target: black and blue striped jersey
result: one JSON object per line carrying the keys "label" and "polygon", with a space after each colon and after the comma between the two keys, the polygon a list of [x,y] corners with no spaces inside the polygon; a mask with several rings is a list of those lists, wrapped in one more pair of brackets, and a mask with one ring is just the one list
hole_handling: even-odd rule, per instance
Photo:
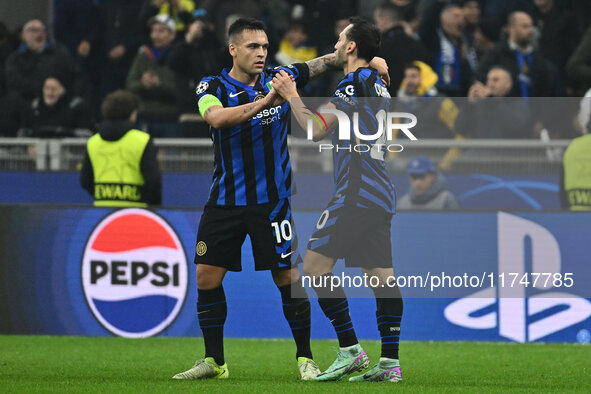
{"label": "black and blue striped jersey", "polygon": [[[230,206],[241,206],[267,203],[291,196],[292,180],[291,164],[287,146],[287,140],[289,120],[289,102],[281,105],[265,109],[252,117],[248,122],[228,128],[218,129],[210,128],[210,133],[214,146],[214,167],[212,183],[207,205]],[[253,87],[229,77],[229,69],[224,69],[219,75],[206,77],[199,84],[196,91],[199,101],[208,94],[218,98],[224,107],[231,107],[250,103],[263,98],[270,90],[268,84],[277,72],[284,70],[294,78],[298,87],[305,86],[309,77],[309,68],[305,63],[270,68],[263,71]]]}
{"label": "black and blue striped jersey", "polygon": [[[395,208],[395,192],[383,159],[386,140],[386,132],[384,126],[382,136],[376,140],[361,140],[356,137],[353,128],[353,118],[349,116],[351,123],[351,139],[338,140],[338,130],[332,134],[335,184],[335,203],[339,204],[352,205],[363,208],[377,208],[393,214]],[[350,115],[354,111],[359,113],[358,120],[359,132],[364,135],[374,135],[379,128],[378,121],[375,115],[381,110],[388,112],[389,108],[389,95],[385,86],[374,69],[362,67],[346,75],[339,83],[331,102],[340,110]]]}

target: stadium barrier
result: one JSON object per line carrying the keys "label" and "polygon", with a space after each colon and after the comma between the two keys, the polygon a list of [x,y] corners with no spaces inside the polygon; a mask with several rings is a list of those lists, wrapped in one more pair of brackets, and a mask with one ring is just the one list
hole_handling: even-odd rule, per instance
{"label": "stadium barrier", "polygon": [[[197,224],[201,215],[201,210],[157,210],[11,205],[1,205],[0,213],[0,334],[34,334],[143,337],[148,336],[200,336],[195,311],[196,295],[193,260]],[[591,245],[588,241],[590,213],[438,213],[399,213],[393,220],[392,235],[395,270],[405,299],[405,311],[402,323],[402,340],[451,340],[575,342],[588,343],[591,337],[591,292],[589,288]],[[225,331],[228,337],[287,338],[291,334],[282,314],[280,297],[268,273],[254,271],[250,248],[247,241],[242,254],[243,273],[228,273],[225,284],[229,310]],[[358,272],[342,268],[340,262],[335,275],[353,277],[353,285],[346,285],[346,292],[351,295],[351,313],[360,339],[379,339],[375,323],[375,302],[365,289],[354,287]],[[316,338],[333,338],[332,328],[313,299],[312,336]],[[301,240],[307,240],[319,216],[319,212],[295,212],[298,234]]]}
{"label": "stadium barrier", "polygon": [[48,165],[49,145],[51,140],[27,138],[0,138],[0,170],[5,171],[30,171],[34,170],[43,171],[49,169]]}
{"label": "stadium barrier", "polygon": [[[446,174],[446,180],[450,191],[456,195],[463,210],[560,210],[558,187],[559,175],[533,174],[520,174],[498,175],[471,173],[467,174]],[[0,171],[0,203],[43,204],[92,204],[92,198],[79,184],[79,176],[78,172],[12,171]],[[163,173],[163,206],[168,208],[181,207],[201,208],[207,201],[211,182],[211,175],[208,171],[199,173]],[[323,173],[317,174],[301,173],[295,175],[294,180],[297,191],[292,198],[292,204],[297,209],[312,210],[322,209],[335,191],[332,174]],[[409,181],[407,175],[391,175],[392,180],[399,198],[409,190]]]}
{"label": "stadium barrier", "polygon": [[[418,142],[404,142],[405,149],[402,153],[389,155],[387,162],[398,196],[402,196],[409,188],[408,179],[404,172],[408,160],[417,155],[426,155],[438,162],[447,180],[449,190],[456,195],[464,209],[549,210],[559,209],[558,184],[562,153],[570,141],[566,140],[539,141],[535,140],[422,140]],[[90,196],[79,187],[78,174],[85,148],[85,139],[0,139],[0,203],[41,203],[88,204],[92,202]],[[158,156],[163,172],[163,207],[200,207],[206,202],[210,184],[213,159],[212,144],[209,139],[160,139],[155,141],[159,149]],[[294,206],[301,209],[321,209],[332,193],[332,152],[318,152],[318,144],[293,137],[290,141],[297,193],[293,198]]]}
{"label": "stadium barrier", "polygon": [[[428,156],[438,164],[443,171],[451,173],[482,173],[497,174],[502,173],[525,174],[558,174],[563,152],[571,140],[471,140],[423,139],[419,141],[396,141],[404,146],[403,152],[397,154],[391,153],[387,156],[387,163],[392,173],[403,173],[406,165],[411,158],[418,155]],[[79,169],[85,151],[86,139],[80,138],[48,139],[0,138],[0,171],[75,171]],[[193,139],[158,139],[154,141],[158,149],[158,157],[162,170],[166,172],[211,172],[213,160],[213,146],[211,140],[206,138]],[[332,153],[327,151],[319,152],[319,144],[299,138],[290,138],[289,143],[294,171],[305,173],[330,173],[332,169]]]}

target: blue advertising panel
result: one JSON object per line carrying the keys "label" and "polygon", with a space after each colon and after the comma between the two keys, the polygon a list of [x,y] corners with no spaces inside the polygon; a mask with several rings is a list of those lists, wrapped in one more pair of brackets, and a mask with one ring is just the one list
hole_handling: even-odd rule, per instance
{"label": "blue advertising panel", "polygon": [[[149,336],[198,336],[194,256],[196,232],[201,210],[68,208],[6,205],[0,208],[0,333],[144,337]],[[591,338],[591,244],[589,236],[591,214],[583,213],[399,213],[394,218],[392,228],[394,266],[405,301],[402,338],[415,340],[452,340],[589,342]],[[228,273],[224,285],[229,306],[225,332],[228,337],[250,337],[285,338],[292,336],[282,313],[280,295],[268,272],[254,272],[250,244],[247,239],[242,254],[243,273]],[[375,321],[375,299],[357,295],[355,288],[345,288],[346,292],[355,297],[350,300],[351,313],[359,338],[379,339]],[[312,338],[333,338],[333,329],[313,299]],[[318,218],[319,212],[300,212],[294,214],[299,236],[304,246]],[[360,275],[339,263],[335,274]],[[549,274],[537,278],[533,274]]]}
{"label": "blue advertising panel", "polygon": [[[446,176],[450,191],[455,194],[464,209],[542,210],[559,209],[558,182],[558,175],[498,175],[476,174],[455,174]],[[92,200],[89,194],[79,186],[79,173],[7,172],[0,172],[0,203],[92,204]],[[164,173],[163,178],[163,207],[202,207],[207,200],[211,181],[211,173]],[[332,174],[295,174],[295,183],[298,191],[293,198],[294,207],[301,209],[322,209],[333,193],[334,184]],[[408,192],[409,188],[408,176],[395,174],[392,178],[398,198]]]}

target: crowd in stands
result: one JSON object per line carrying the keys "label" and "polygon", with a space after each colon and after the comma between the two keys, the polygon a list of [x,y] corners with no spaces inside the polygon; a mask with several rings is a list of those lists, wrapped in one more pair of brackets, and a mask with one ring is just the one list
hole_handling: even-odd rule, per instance
{"label": "crowd in stands", "polygon": [[[543,120],[531,117],[533,97],[582,97],[591,86],[591,3],[578,0],[394,0],[371,1],[351,0],[226,0],[53,0],[52,20],[32,19],[16,31],[10,31],[0,21],[0,137],[21,136],[87,136],[96,131],[95,124],[101,120],[100,103],[107,94],[119,89],[127,89],[142,98],[138,119],[139,125],[154,137],[187,137],[178,124],[183,114],[196,114],[195,88],[202,77],[216,73],[232,64],[225,43],[227,26],[240,16],[257,17],[267,24],[270,43],[268,65],[302,62],[332,51],[337,35],[347,26],[349,15],[362,15],[372,19],[382,34],[381,56],[388,62],[391,80],[390,95],[399,98],[397,105],[432,120],[426,130],[416,133],[424,138],[538,138],[541,130],[548,130],[552,138],[573,138],[577,133],[571,125],[551,127],[553,118],[566,115],[560,105]],[[335,72],[311,83],[303,94],[322,97],[330,96],[339,77]],[[498,101],[493,109],[482,103],[486,97],[512,97],[512,100]],[[465,124],[483,123],[477,131]],[[508,127],[491,127],[499,119]]]}

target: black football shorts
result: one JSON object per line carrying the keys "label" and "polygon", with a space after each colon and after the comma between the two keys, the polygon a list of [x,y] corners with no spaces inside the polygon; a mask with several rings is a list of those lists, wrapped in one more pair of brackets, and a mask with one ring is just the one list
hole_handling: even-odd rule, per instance
{"label": "black football shorts", "polygon": [[199,264],[204,264],[222,267],[232,271],[241,271],[241,250],[247,234],[250,238],[255,262],[255,270],[287,269],[301,262],[301,257],[297,250],[297,238],[292,218],[290,200],[286,198],[275,202],[257,205],[228,207],[222,206],[205,206],[198,229],[195,257],[194,263]]}
{"label": "black football shorts", "polygon": [[320,216],[315,229],[309,241],[307,248],[325,256],[337,259],[344,258],[346,267],[360,267],[369,269],[376,268],[392,268],[391,226],[392,214],[382,210],[362,208],[335,203],[333,199]]}

